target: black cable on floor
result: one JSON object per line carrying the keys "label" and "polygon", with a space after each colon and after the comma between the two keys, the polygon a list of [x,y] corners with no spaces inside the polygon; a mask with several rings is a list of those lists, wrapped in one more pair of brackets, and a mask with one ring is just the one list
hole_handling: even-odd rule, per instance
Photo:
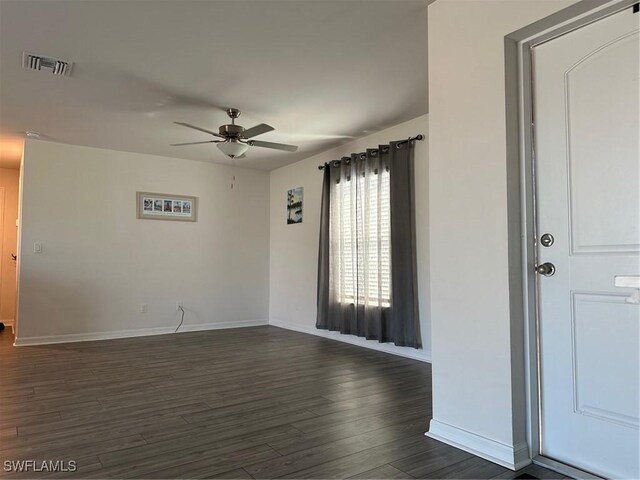
{"label": "black cable on floor", "polygon": [[179,324],[175,330],[174,333],[178,333],[177,332],[182,325],[184,320],[185,312],[182,306],[177,307],[182,311],[181,320]]}

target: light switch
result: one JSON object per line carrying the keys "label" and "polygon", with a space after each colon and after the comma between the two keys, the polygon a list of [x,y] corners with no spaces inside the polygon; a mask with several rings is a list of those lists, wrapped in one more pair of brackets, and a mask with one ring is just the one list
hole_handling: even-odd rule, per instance
{"label": "light switch", "polygon": [[40,242],[35,242],[34,245],[34,254],[41,254],[43,251],[43,244]]}

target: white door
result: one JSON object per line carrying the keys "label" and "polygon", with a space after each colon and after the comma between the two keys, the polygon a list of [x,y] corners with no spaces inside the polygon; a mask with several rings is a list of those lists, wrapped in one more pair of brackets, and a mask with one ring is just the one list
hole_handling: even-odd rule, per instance
{"label": "white door", "polygon": [[630,8],[540,45],[533,49],[534,119],[537,211],[538,265],[556,266],[553,276],[537,275],[538,293],[541,388],[541,449],[543,455],[599,475],[617,478],[639,478],[639,346],[640,308],[633,295],[637,289],[614,287],[614,277],[619,276],[629,285],[640,277],[640,161],[639,138],[640,16]]}

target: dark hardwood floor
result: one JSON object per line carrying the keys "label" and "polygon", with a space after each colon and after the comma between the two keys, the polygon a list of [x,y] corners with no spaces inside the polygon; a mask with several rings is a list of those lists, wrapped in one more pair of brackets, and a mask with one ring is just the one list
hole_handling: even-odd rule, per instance
{"label": "dark hardwood floor", "polygon": [[[256,327],[103,341],[14,348],[11,331],[0,332],[0,477],[15,478],[512,478],[563,478],[534,465],[516,473],[424,436],[431,414],[431,365],[275,327]],[[40,469],[43,461],[76,461],[77,472],[6,472],[7,461],[34,460]]]}

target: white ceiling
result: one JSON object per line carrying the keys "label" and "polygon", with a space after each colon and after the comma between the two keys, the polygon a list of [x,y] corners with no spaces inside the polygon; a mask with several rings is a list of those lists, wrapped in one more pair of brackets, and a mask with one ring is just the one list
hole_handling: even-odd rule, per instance
{"label": "white ceiling", "polygon": [[[244,111],[238,122],[247,128],[264,121],[277,129],[255,139],[300,145],[296,154],[253,147],[237,165],[268,170],[288,164],[354,138],[427,113],[427,0],[0,0],[0,163],[16,162],[16,146],[26,129],[41,132],[46,139],[66,143],[221,163],[231,162],[212,144],[171,148],[170,143],[210,140],[208,135],[176,125],[172,121],[182,121],[214,130],[228,120],[223,107],[235,107]],[[21,69],[22,51],[74,61],[71,78]]]}

